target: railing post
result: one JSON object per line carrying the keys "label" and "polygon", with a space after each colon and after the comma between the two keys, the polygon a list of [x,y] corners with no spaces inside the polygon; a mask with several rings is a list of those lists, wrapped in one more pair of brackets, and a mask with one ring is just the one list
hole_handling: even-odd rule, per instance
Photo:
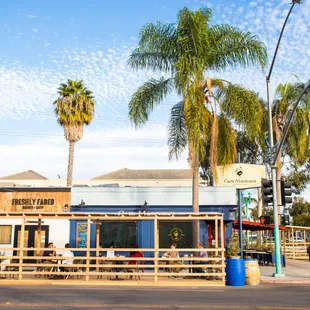
{"label": "railing post", "polygon": [[224,254],[225,249],[224,238],[224,220],[222,215],[220,222],[221,232],[221,265],[222,281],[225,286],[225,270],[224,265],[223,267],[225,257]]}
{"label": "railing post", "polygon": [[158,220],[156,216],[154,219],[154,281],[155,283],[158,282],[158,260],[159,254],[158,250],[159,248],[158,227]]}
{"label": "railing post", "polygon": [[87,220],[87,242],[86,259],[86,281],[89,281],[90,263],[90,247],[91,229],[91,222],[90,215]]}
{"label": "railing post", "polygon": [[[218,227],[219,227],[218,223],[218,219],[216,216],[215,223],[215,249],[218,249]],[[218,256],[218,251],[216,251],[216,256]]]}
{"label": "railing post", "polygon": [[22,278],[23,264],[24,244],[25,226],[25,218],[23,214],[22,219],[21,229],[20,236],[19,253],[20,258],[19,259],[18,275],[18,279],[21,280]]}
{"label": "railing post", "polygon": [[98,221],[96,224],[96,266],[97,264],[96,268],[96,272],[99,272],[98,262],[99,264],[98,258],[100,254],[99,252],[100,240],[100,224]]}

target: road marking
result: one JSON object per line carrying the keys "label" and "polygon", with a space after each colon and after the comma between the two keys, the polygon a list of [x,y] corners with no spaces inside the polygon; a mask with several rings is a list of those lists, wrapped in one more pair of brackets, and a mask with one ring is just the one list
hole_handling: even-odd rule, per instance
{"label": "road marking", "polygon": [[262,306],[246,305],[242,306],[234,305],[180,305],[161,305],[139,304],[80,304],[70,303],[66,304],[48,303],[0,303],[0,308],[5,307],[9,308],[11,307],[15,309],[22,308],[59,308],[65,308],[70,307],[87,309],[90,308],[99,308],[103,309],[124,308],[131,308],[135,309],[139,308],[158,309],[186,309],[227,309],[228,306],[230,310],[231,309],[245,309],[268,310],[292,310],[290,309],[299,310],[308,310],[309,307],[282,306]]}

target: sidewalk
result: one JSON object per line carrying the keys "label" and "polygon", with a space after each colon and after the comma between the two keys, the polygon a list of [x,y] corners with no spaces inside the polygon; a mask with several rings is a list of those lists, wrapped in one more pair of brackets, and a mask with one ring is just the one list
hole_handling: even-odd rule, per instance
{"label": "sidewalk", "polygon": [[288,259],[286,262],[286,266],[284,269],[282,266],[282,273],[285,274],[285,277],[273,277],[273,273],[275,272],[275,267],[266,267],[260,266],[261,278],[261,283],[276,283],[281,284],[279,283],[288,284],[310,284],[310,262],[307,260],[296,260]]}

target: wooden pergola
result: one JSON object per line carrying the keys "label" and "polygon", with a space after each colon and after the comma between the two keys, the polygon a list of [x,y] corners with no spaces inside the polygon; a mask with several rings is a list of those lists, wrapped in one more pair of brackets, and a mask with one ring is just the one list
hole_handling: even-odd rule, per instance
{"label": "wooden pergola", "polygon": [[[282,234],[282,250],[285,255],[287,258],[300,259],[308,259],[307,248],[310,244],[310,243],[307,239],[307,232],[310,232],[310,227],[296,226],[286,226],[285,229]],[[299,240],[298,235],[300,235],[300,239]]]}
{"label": "wooden pergola", "polygon": [[[16,248],[2,248],[2,250],[15,250],[19,254],[15,256],[5,256],[9,259],[18,259],[18,264],[9,264],[18,267],[18,271],[10,273],[18,275],[20,281],[25,273],[22,267],[37,266],[40,264],[28,264],[23,260],[31,258],[44,259],[40,254],[33,257],[24,255],[24,251],[31,250],[38,254],[47,249],[41,247],[29,248],[24,247],[25,223],[37,223],[38,227],[38,237],[41,241],[40,230],[40,225],[44,219],[55,220],[59,219],[64,220],[73,220],[86,221],[87,225],[86,238],[86,247],[82,248],[71,248],[72,251],[82,251],[86,253],[85,257],[80,258],[84,260],[85,264],[81,265],[85,271],[80,274],[85,276],[85,281],[90,281],[91,275],[108,275],[104,272],[100,272],[100,261],[107,259],[100,257],[100,252],[111,250],[101,248],[99,243],[100,227],[101,223],[107,221],[139,221],[150,220],[154,222],[154,248],[148,249],[138,249],[142,252],[153,252],[152,257],[145,257],[142,259],[135,259],[139,262],[144,261],[152,263],[146,266],[153,271],[142,276],[151,275],[155,283],[164,276],[175,275],[175,273],[161,273],[160,270],[162,268],[160,264],[163,260],[168,261],[173,259],[164,259],[160,256],[160,252],[167,251],[171,251],[171,249],[164,249],[159,247],[159,227],[158,225],[160,221],[192,221],[203,220],[214,221],[215,225],[215,243],[213,248],[204,249],[208,254],[208,258],[204,259],[196,257],[191,257],[191,263],[193,267],[202,265],[195,265],[195,261],[205,260],[208,265],[208,270],[213,269],[216,271],[216,275],[220,280],[220,285],[225,285],[225,268],[224,223],[223,214],[214,212],[210,213],[169,213],[165,212],[159,213],[151,213],[143,212],[135,213],[131,212],[107,213],[38,213],[31,212],[27,213],[16,213],[0,213],[0,219],[19,219],[21,222],[21,232],[19,246]],[[91,224],[96,225],[96,247],[91,249]],[[128,248],[114,248],[113,251],[126,252],[137,251],[137,249]],[[200,249],[190,249],[177,249],[178,252],[197,252],[202,250]],[[95,259],[90,253],[96,251],[96,265],[90,261]],[[214,275],[214,273],[205,272],[196,274],[203,276]],[[201,281],[202,286],[210,285],[209,281]],[[185,264],[187,257],[181,257],[179,260]],[[129,257],[124,257],[123,261],[129,261],[133,259]],[[182,276],[190,276],[193,274],[189,273],[182,273]],[[90,272],[90,269],[96,267],[96,272]],[[145,267],[140,264],[133,268]],[[56,250],[66,250],[63,248],[56,248]],[[174,286],[183,281],[178,281],[178,283],[174,282]],[[178,266],[174,265],[168,265],[172,268]],[[142,274],[137,272],[132,275]],[[57,274],[60,272],[55,272],[51,274]],[[76,268],[80,265],[74,265]],[[34,274],[38,273],[37,270]]]}

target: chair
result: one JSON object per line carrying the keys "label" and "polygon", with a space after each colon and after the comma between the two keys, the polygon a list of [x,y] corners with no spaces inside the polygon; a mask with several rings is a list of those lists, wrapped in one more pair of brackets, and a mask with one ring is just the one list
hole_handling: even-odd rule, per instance
{"label": "chair", "polygon": [[[8,266],[3,266],[1,269],[1,271],[7,272],[18,271],[18,267],[17,266],[13,266],[7,265]],[[7,263],[11,264],[11,263],[13,264],[18,263],[18,260],[14,259],[12,260],[6,259],[8,260],[4,260],[3,263]],[[15,274],[6,274],[5,277],[10,279],[15,278]]]}
{"label": "chair", "polygon": [[[103,265],[99,267],[99,272],[112,272],[112,267],[105,267],[104,265],[112,264],[112,262],[111,261],[107,261],[100,259],[99,262],[100,265]],[[97,279],[102,279],[102,276],[104,275],[99,275],[98,274]],[[111,279],[111,276],[109,275],[107,275],[107,279]]]}
{"label": "chair", "polygon": [[[79,267],[75,267],[76,266],[72,267],[64,267],[64,272],[73,272],[77,273],[75,275],[69,274],[68,273],[65,277],[65,279],[68,279],[75,276],[76,276],[78,280],[79,279],[83,276],[79,274],[83,270]],[[73,262],[73,264],[74,264],[78,265],[83,263],[82,260],[76,260],[76,258]]]}
{"label": "chair", "polygon": [[[140,267],[138,268],[126,268],[125,271],[127,273],[139,273],[140,271]],[[136,260],[134,261],[130,261],[129,264],[130,265],[144,265],[145,262],[140,260]],[[135,275],[135,280],[141,280],[140,275]],[[126,275],[126,279],[127,281],[129,277],[131,280],[133,276]],[[142,252],[142,257],[135,257],[138,258],[143,258],[144,256]],[[141,268],[142,272],[144,272],[144,267]],[[131,262],[133,263],[130,264],[130,262]]]}

